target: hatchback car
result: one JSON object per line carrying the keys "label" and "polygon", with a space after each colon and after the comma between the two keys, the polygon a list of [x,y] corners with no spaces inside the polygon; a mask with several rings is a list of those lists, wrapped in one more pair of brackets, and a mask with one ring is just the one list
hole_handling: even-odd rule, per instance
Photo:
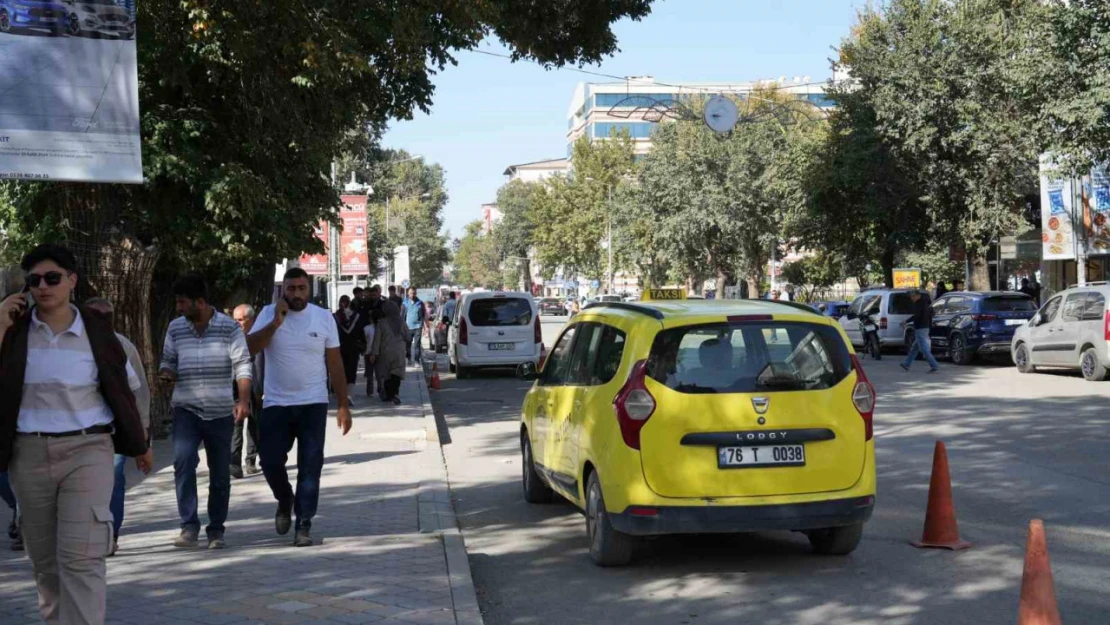
{"label": "hatchback car", "polygon": [[912,301],[910,297],[911,289],[874,289],[863,292],[852,301],[844,315],[839,318],[839,324],[845,332],[854,346],[863,346],[863,336],[859,326],[859,318],[861,311],[870,315],[878,322],[880,344],[884,347],[908,348],[914,341],[913,330],[903,325],[912,318]]}
{"label": "hatchback car", "polygon": [[66,31],[68,11],[66,5],[54,0],[0,0],[0,32],[8,33],[21,29],[27,29],[46,30],[55,35],[64,35]]}
{"label": "hatchback car", "polygon": [[955,365],[970,365],[977,356],[1010,356],[1012,340],[1017,328],[1026,324],[1036,311],[1036,304],[1030,296],[1015,292],[957,292],[944,295],[933,303],[933,320],[930,330],[930,337],[933,350],[938,353],[946,353]]}
{"label": "hatchback car", "polygon": [[812,307],[823,315],[831,318],[838,319],[845,315],[850,305],[850,302],[838,301],[831,301],[827,302],[819,302],[811,305]]}
{"label": "hatchback car", "polygon": [[753,300],[678,301],[596,303],[575,317],[563,330],[541,371],[523,364],[519,375],[536,381],[522,405],[521,439],[524,499],[534,503],[548,502],[557,493],[585,511],[591,558],[602,566],[628,563],[637,538],[656,535],[791,530],[805,533],[818,553],[845,554],[855,550],[874,505],[876,480],[872,420],[876,394],[837,322],[796,303]]}
{"label": "hatchback car", "polygon": [[1025,326],[1018,328],[1012,340],[1012,354],[1014,362],[1020,372],[1029,373],[1041,368],[1064,368],[1080,371],[1087,380],[1096,381],[1106,380],[1110,367],[1110,285],[1103,282],[1068,289],[1049,299]]}
{"label": "hatchback car", "polygon": [[461,379],[468,377],[475,369],[483,367],[515,367],[523,362],[538,363],[543,353],[542,330],[539,315],[532,297],[524,292],[486,292],[464,294],[456,307],[455,316],[448,330],[449,369]]}

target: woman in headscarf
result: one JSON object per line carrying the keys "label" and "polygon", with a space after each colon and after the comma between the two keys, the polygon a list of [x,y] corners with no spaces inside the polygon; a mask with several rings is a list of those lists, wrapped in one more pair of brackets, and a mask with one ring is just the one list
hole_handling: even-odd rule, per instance
{"label": "woman in headscarf", "polygon": [[375,363],[377,372],[383,382],[383,401],[391,401],[395,404],[400,404],[399,391],[401,383],[405,375],[405,358],[407,344],[405,340],[399,307],[390,300],[383,300],[371,351],[371,361]]}

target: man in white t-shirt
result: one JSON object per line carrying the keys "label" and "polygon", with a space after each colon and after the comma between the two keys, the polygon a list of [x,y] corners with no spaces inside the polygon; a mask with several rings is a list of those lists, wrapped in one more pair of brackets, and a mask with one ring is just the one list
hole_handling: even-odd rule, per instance
{"label": "man in white t-shirt", "polygon": [[[283,283],[283,298],[261,310],[248,338],[248,345],[252,355],[264,350],[266,366],[260,434],[261,468],[279,505],[274,522],[279,535],[287,534],[292,524],[292,513],[296,516],[295,547],[312,546],[311,521],[317,510],[323,461],[328,403],[328,378],[346,380],[337,327],[330,312],[309,302],[311,291],[310,279],[303,269],[293,268],[286,272]],[[337,423],[344,436],[348,433],[352,425],[347,384],[334,384],[338,402]],[[296,492],[290,485],[286,464],[294,438],[297,442],[298,470]]]}

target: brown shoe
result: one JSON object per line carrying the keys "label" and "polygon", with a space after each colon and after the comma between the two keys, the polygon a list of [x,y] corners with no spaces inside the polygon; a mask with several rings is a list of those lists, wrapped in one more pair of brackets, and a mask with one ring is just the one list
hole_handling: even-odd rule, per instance
{"label": "brown shoe", "polygon": [[173,545],[177,548],[196,548],[198,545],[198,536],[199,532],[195,530],[183,529],[178,538],[174,540]]}

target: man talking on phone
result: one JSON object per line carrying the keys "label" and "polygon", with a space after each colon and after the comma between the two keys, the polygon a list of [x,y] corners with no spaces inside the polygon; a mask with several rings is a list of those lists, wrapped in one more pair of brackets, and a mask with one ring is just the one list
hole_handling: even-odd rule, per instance
{"label": "man talking on phone", "polygon": [[136,458],[141,470],[148,470],[147,438],[133,394],[141,384],[106,316],[70,303],[77,281],[77,261],[70,250],[56,245],[40,245],[21,260],[34,306],[23,292],[6,298],[0,306],[0,471],[7,470],[22,514],[23,538],[38,590],[40,615],[47,624],[103,625],[106,613],[106,562],[113,540],[113,519],[110,507],[114,481],[113,452]]}
{"label": "man talking on phone", "polygon": [[[328,378],[345,382],[346,378],[336,323],[328,310],[310,303],[311,283],[308,275],[302,268],[292,268],[284,275],[281,299],[261,310],[248,338],[248,345],[252,355],[264,351],[266,366],[260,434],[261,469],[278,503],[274,526],[279,535],[287,535],[292,525],[292,515],[296,517],[294,545],[298,547],[312,546],[311,525],[317,509],[323,463],[328,403]],[[338,383],[334,385],[338,402],[337,425],[344,436],[352,427],[347,383]],[[291,488],[285,462],[295,439],[297,443],[298,470],[296,492]]]}

